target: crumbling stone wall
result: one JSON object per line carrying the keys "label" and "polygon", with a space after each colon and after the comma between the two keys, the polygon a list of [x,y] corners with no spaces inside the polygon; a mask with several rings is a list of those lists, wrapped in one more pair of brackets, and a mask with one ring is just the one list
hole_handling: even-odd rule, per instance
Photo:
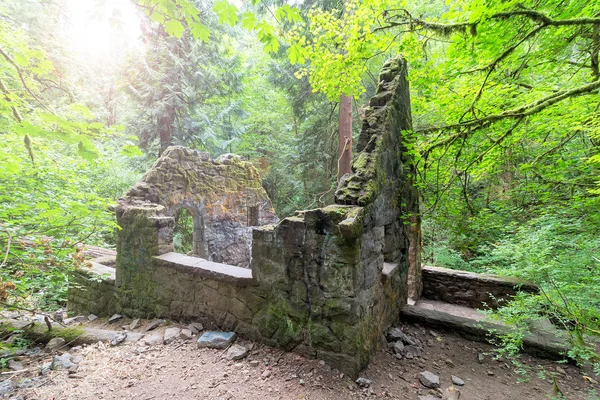
{"label": "crumbling stone wall", "polygon": [[[274,221],[270,205],[251,168],[233,155],[213,161],[203,154],[179,147],[168,149],[151,170],[119,203],[116,212],[119,225],[116,272],[116,307],[118,312],[131,316],[200,320],[209,326],[235,331],[252,339],[319,358],[353,376],[367,364],[385,330],[398,319],[400,307],[407,303],[409,270],[420,263],[420,232],[417,193],[412,184],[413,167],[405,146],[403,132],[412,129],[406,61],[396,57],[384,65],[377,94],[370,103],[358,143],[359,150],[350,175],[344,177],[335,195],[335,204],[319,209],[300,211],[276,224],[268,224],[253,229],[251,269],[217,263],[227,257],[211,249],[205,238],[218,236],[217,230],[230,229],[234,236],[243,223],[248,204],[260,208],[260,224]],[[205,230],[195,257],[173,253],[173,214],[178,207],[187,207]],[[420,286],[418,273],[413,276],[418,294]]]}
{"label": "crumbling stone wall", "polygon": [[[358,154],[352,166],[353,174],[344,177],[335,194],[335,205],[319,209],[299,212],[275,226],[266,226],[255,230],[253,242],[253,272],[258,283],[272,288],[267,294],[267,309],[259,311],[253,322],[258,328],[261,336],[269,338],[280,346],[289,347],[318,357],[347,371],[356,372],[366,365],[383,332],[398,319],[399,309],[407,302],[409,261],[414,262],[413,268],[418,268],[420,261],[420,227],[418,193],[412,184],[414,171],[404,140],[410,140],[403,132],[412,130],[406,61],[396,57],[385,64],[380,76],[380,82],[376,96],[371,99],[358,142]],[[420,283],[416,272],[414,279],[418,295]]]}
{"label": "crumbling stone wall", "polygon": [[130,207],[150,204],[164,206],[160,213],[166,217],[173,217],[178,209],[183,207],[189,211],[194,221],[194,239],[193,254],[216,262],[248,267],[250,262],[251,233],[248,227],[269,224],[277,221],[270,200],[261,185],[261,180],[255,168],[236,155],[226,154],[213,161],[208,154],[179,146],[174,146],[167,149],[150,170],[119,202],[117,216],[121,215]]}

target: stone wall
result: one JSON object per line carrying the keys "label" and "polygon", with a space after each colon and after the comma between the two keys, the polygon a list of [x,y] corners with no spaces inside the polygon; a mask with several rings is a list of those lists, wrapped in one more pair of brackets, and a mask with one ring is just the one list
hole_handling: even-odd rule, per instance
{"label": "stone wall", "polygon": [[114,263],[114,257],[110,258],[103,257],[89,261],[89,266],[73,272],[70,278],[68,294],[68,312],[75,315],[88,314],[94,314],[98,316],[109,316],[115,313],[117,308],[117,302],[115,282],[115,268],[103,264],[110,264]]}
{"label": "stone wall", "polygon": [[423,297],[428,299],[480,309],[496,309],[519,292],[537,293],[540,289],[532,284],[520,281],[514,278],[468,272],[437,267],[425,266],[422,271],[423,287]]}
{"label": "stone wall", "polygon": [[415,292],[420,292],[420,275],[417,271],[420,263],[420,226],[418,194],[412,183],[413,166],[407,153],[402,132],[412,129],[408,83],[406,79],[406,63],[402,58],[387,61],[381,73],[378,91],[367,109],[358,143],[358,152],[352,167],[353,174],[344,176],[336,192],[334,206],[299,212],[275,226],[266,226],[255,231],[253,242],[253,272],[257,281],[270,287],[267,313],[255,322],[262,335],[272,338],[281,346],[289,346],[318,357],[354,374],[366,365],[385,330],[398,319],[399,309],[407,302],[409,269],[413,268]]}
{"label": "stone wall", "polygon": [[188,210],[194,221],[194,239],[193,254],[217,262],[248,267],[250,262],[251,234],[249,227],[263,225],[277,222],[270,200],[261,185],[261,180],[255,168],[250,163],[244,162],[238,155],[226,154],[212,161],[208,154],[179,146],[174,146],[167,149],[148,172],[119,202],[117,215],[132,207],[151,205],[162,205],[161,215],[165,217],[173,217],[180,208]]}
{"label": "stone wall", "polygon": [[[300,211],[276,224],[266,225],[253,229],[251,269],[218,263],[224,255],[210,247],[207,237],[220,237],[218,231],[228,231],[221,243],[232,235],[239,239],[237,228],[244,226],[242,216],[249,206],[260,208],[260,224],[274,220],[268,200],[256,183],[254,172],[233,155],[212,162],[203,154],[179,147],[168,149],[151,170],[119,203],[116,212],[120,229],[117,243],[116,286],[116,311],[132,317],[162,317],[200,320],[208,326],[235,331],[252,339],[319,358],[349,374],[356,375],[368,362],[385,330],[398,319],[400,310],[409,296],[408,277],[412,271],[413,293],[420,293],[420,223],[417,192],[412,185],[413,170],[401,133],[411,129],[410,104],[406,62],[400,57],[385,63],[377,94],[370,103],[358,143],[359,152],[352,166],[353,173],[344,177],[337,190],[334,205],[319,209]],[[187,207],[201,224],[204,236],[199,239],[206,251],[196,251],[195,257],[173,253],[173,212],[180,207]]]}

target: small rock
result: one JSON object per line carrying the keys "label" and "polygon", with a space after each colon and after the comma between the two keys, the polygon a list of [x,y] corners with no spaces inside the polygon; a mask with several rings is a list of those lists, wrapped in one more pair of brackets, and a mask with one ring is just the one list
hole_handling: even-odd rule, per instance
{"label": "small rock", "polygon": [[167,328],[164,333],[164,339],[163,341],[165,345],[167,345],[175,341],[179,336],[181,332],[181,329],[176,327],[170,327],[172,328]]}
{"label": "small rock", "polygon": [[0,397],[8,395],[14,388],[13,383],[9,380],[4,381],[0,382]]}
{"label": "small rock", "polygon": [[73,356],[68,353],[64,353],[64,354],[60,356],[56,355],[54,356],[51,364],[50,369],[54,370],[69,369],[75,369],[78,365],[72,362]]}
{"label": "small rock", "polygon": [[19,381],[16,386],[20,389],[26,389],[36,387],[42,384],[43,384],[44,380],[43,378],[33,377],[35,378],[25,378]]}
{"label": "small rock", "polygon": [[483,364],[485,360],[485,355],[482,353],[478,353],[477,359],[478,357],[478,362],[481,364]]}
{"label": "small rock", "polygon": [[162,334],[158,333],[155,333],[144,337],[144,343],[149,346],[151,346],[164,343],[163,342],[163,338]]}
{"label": "small rock", "polygon": [[83,322],[85,319],[85,317],[83,316],[75,316],[77,317],[68,318],[63,320],[63,324],[67,325],[71,325],[77,323]]}
{"label": "small rock", "polygon": [[563,375],[567,375],[567,371],[562,368],[558,366],[557,365],[556,370],[557,372]]}
{"label": "small rock", "polygon": [[87,320],[91,322],[96,320],[97,319],[99,318],[96,315],[92,314],[90,314],[87,318],[89,319]]}
{"label": "small rock", "polygon": [[419,378],[420,383],[424,386],[431,389],[435,389],[440,387],[440,385],[439,376],[429,371],[424,371],[420,373]]}
{"label": "small rock", "polygon": [[395,342],[400,340],[401,341],[405,344],[407,345],[411,345],[415,346],[416,342],[406,334],[399,328],[392,328],[388,333],[386,337],[389,343],[390,342]]}
{"label": "small rock", "polygon": [[239,360],[244,358],[248,355],[248,351],[247,350],[244,346],[238,345],[232,345],[227,352],[227,356],[226,354],[227,359],[232,360]]}
{"label": "small rock", "polygon": [[127,337],[127,332],[121,332],[113,335],[111,335],[110,342],[110,343],[112,346],[116,346],[123,342]]}
{"label": "small rock", "polygon": [[49,362],[45,363],[40,366],[40,375],[44,376],[48,374],[51,370],[52,362]]}
{"label": "small rock", "polygon": [[420,357],[421,355],[421,350],[419,347],[412,345],[406,345],[403,351],[403,355],[408,359],[412,359],[416,357]]}
{"label": "small rock", "polygon": [[404,343],[403,345],[402,341],[398,341],[394,343],[393,350],[395,354],[402,354],[405,348]]}
{"label": "small rock", "polygon": [[189,329],[182,329],[179,336],[180,336],[181,339],[186,340],[191,340],[193,337],[192,331]]}
{"label": "small rock", "polygon": [[234,342],[237,338],[237,334],[234,332],[223,332],[207,331],[198,339],[197,344],[199,348],[206,348],[224,349]]}
{"label": "small rock", "polygon": [[37,355],[41,353],[43,351],[38,347],[34,347],[36,348],[31,349],[27,351],[26,351],[24,355],[29,356],[27,357],[32,357]]}
{"label": "small rock", "polygon": [[359,387],[365,388],[370,387],[370,386],[372,383],[372,381],[368,379],[363,377],[359,377],[355,382]]}
{"label": "small rock", "polygon": [[11,359],[7,362],[7,366],[10,370],[15,371],[19,371],[24,369],[23,364],[17,361]]}
{"label": "small rock", "polygon": [[151,331],[157,328],[165,322],[165,320],[160,319],[158,320],[154,320],[148,323],[144,329],[143,330],[144,333],[150,331]]}
{"label": "small rock", "polygon": [[454,362],[450,359],[446,359],[445,362],[445,363],[451,367],[455,367],[455,366]]}
{"label": "small rock", "polygon": [[65,345],[66,342],[64,338],[58,337],[54,338],[52,338],[47,344],[45,348],[45,351],[50,352],[57,350]]}
{"label": "small rock", "polygon": [[304,385],[305,383],[304,379],[299,379],[299,383],[300,385]]}
{"label": "small rock", "polygon": [[248,362],[251,367],[258,367],[260,364],[261,363],[257,360],[252,360]]}
{"label": "small rock", "polygon": [[493,376],[496,374],[492,371],[487,371],[487,375],[489,376]]}
{"label": "small rock", "polygon": [[129,330],[133,330],[132,331],[141,327],[141,322],[139,318],[137,318],[133,320],[129,326]]}
{"label": "small rock", "polygon": [[261,378],[263,379],[267,379],[271,374],[271,370],[267,369],[261,374]]}
{"label": "small rock", "polygon": [[123,316],[119,314],[115,314],[109,318],[108,323],[114,323],[122,319],[123,317]]}
{"label": "small rock", "polygon": [[443,391],[442,398],[444,400],[459,400],[461,395],[461,392],[453,386],[450,386]]}
{"label": "small rock", "polygon": [[460,378],[456,376],[452,375],[451,378],[453,384],[459,386],[464,386],[465,382]]}
{"label": "small rock", "polygon": [[193,322],[195,323],[191,323],[188,325],[188,329],[191,330],[192,333],[196,335],[200,333],[200,332],[204,330],[204,328],[202,324],[197,322]]}

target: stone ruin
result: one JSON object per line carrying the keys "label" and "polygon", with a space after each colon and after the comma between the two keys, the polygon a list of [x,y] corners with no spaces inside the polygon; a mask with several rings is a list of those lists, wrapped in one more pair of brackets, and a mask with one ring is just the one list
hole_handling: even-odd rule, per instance
{"label": "stone ruin", "polygon": [[[117,217],[121,227],[125,229],[132,227],[126,221],[131,210],[144,209],[159,216],[159,223],[166,225],[160,231],[160,253],[173,250],[173,236],[174,218],[177,211],[183,208],[189,212],[193,220],[193,243],[191,255],[214,262],[246,267],[250,267],[252,233],[250,228],[278,222],[271,203],[261,184],[260,176],[254,167],[235,154],[225,154],[212,161],[208,153],[195,151],[178,145],[167,149],[150,170],[125,196],[118,201]],[[121,240],[121,245],[127,241]]]}
{"label": "stone ruin", "polygon": [[[116,212],[119,226],[116,262],[106,259],[93,261],[91,270],[76,273],[69,294],[69,311],[109,315],[116,312],[132,317],[158,317],[200,321],[209,327],[235,331],[248,338],[320,359],[353,376],[367,365],[385,330],[398,320],[401,307],[405,305],[409,296],[417,298],[420,294],[420,227],[418,194],[413,184],[414,172],[402,133],[412,128],[406,61],[397,57],[384,64],[377,92],[366,111],[351,175],[344,177],[335,194],[335,204],[319,209],[300,211],[278,223],[254,167],[230,154],[211,161],[207,154],[179,147],[169,148],[147,174],[119,203]],[[190,211],[194,221],[194,249],[191,255],[173,253],[174,214],[181,206]],[[94,274],[104,274],[102,279],[89,279]],[[252,227],[251,244],[247,235],[248,227]]]}

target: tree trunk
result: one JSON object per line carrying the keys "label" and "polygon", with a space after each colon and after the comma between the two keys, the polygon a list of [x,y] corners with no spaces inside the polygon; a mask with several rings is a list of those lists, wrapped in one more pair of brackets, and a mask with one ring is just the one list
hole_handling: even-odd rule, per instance
{"label": "tree trunk", "polygon": [[337,177],[338,183],[345,174],[351,173],[352,151],[352,96],[341,95],[340,98],[339,114],[338,149],[338,175]]}

